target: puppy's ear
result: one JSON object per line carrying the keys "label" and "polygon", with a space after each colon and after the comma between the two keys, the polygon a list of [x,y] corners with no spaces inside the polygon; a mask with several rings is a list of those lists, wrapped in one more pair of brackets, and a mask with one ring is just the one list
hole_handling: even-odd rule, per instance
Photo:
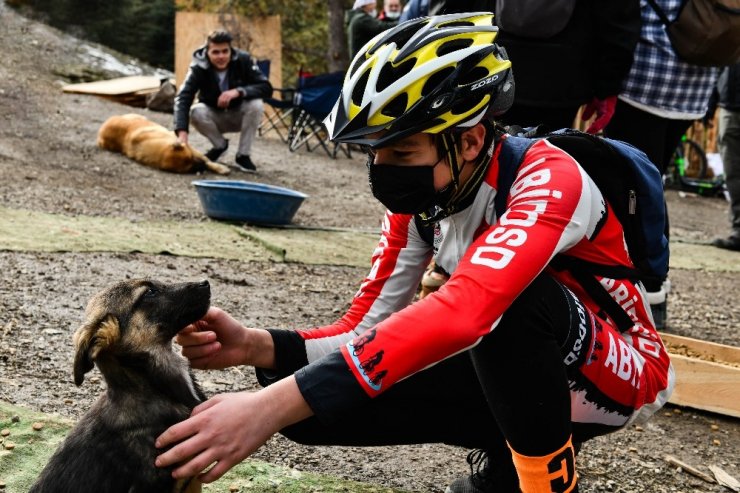
{"label": "puppy's ear", "polygon": [[78,329],[75,333],[73,339],[76,351],[74,361],[74,381],[77,386],[81,385],[84,379],[84,375],[93,368],[95,360],[99,353],[113,346],[120,338],[120,327],[117,319],[112,315],[109,314],[102,317],[89,321]]}

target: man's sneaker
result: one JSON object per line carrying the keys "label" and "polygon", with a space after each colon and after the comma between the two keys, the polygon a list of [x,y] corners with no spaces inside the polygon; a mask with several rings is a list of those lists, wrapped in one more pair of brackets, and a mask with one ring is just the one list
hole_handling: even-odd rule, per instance
{"label": "man's sneaker", "polygon": [[740,236],[733,236],[735,235],[725,238],[716,238],[712,243],[713,246],[727,250],[740,251]]}
{"label": "man's sneaker", "polygon": [[204,154],[210,161],[216,162],[221,156],[228,148],[229,143],[227,139],[224,147],[220,148],[213,147]]}
{"label": "man's sneaker", "polygon": [[235,161],[236,163],[236,167],[242,171],[252,173],[256,172],[256,167],[253,163],[248,155],[237,155]]}

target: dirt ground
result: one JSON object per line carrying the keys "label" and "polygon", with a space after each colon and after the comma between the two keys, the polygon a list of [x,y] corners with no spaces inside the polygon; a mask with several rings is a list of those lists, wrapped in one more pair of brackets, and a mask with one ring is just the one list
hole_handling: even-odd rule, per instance
{"label": "dirt ground", "polygon": [[[214,303],[232,312],[247,325],[270,327],[302,327],[331,322],[344,310],[367,270],[362,268],[240,261],[126,253],[49,253],[0,251],[0,399],[30,408],[76,418],[87,409],[102,388],[101,378],[90,378],[79,389],[71,383],[71,333],[81,323],[84,304],[94,292],[122,278],[147,276],[174,281],[208,278],[213,286]],[[16,14],[0,0],[0,116],[0,205],[7,207],[62,214],[116,217],[136,221],[158,220],[205,221],[191,182],[195,177],[157,172],[95,147],[95,135],[100,124],[111,115],[135,111],[171,127],[171,116],[134,109],[94,97],[63,94],[58,73],[82,63],[83,46],[78,40]],[[668,453],[707,473],[707,465],[716,465],[740,479],[740,420],[668,405],[649,422],[587,443],[578,458],[582,492],[720,492],[729,490],[694,477],[663,460]],[[274,135],[257,139],[253,158],[259,169],[257,176],[234,172],[233,177],[295,188],[310,196],[294,218],[297,225],[377,230],[383,209],[370,197],[362,157],[332,160],[316,152],[291,153]],[[439,492],[454,478],[467,473],[466,450],[438,444],[363,449],[344,447],[303,447],[276,436],[254,456],[270,462],[408,490]],[[740,346],[740,308],[736,302],[740,286],[737,271],[680,269],[671,270],[673,289],[669,298],[669,332]],[[700,198],[671,191],[667,193],[675,240],[699,245],[727,232],[727,204],[721,199]],[[247,368],[198,374],[207,394],[257,387],[253,372]],[[192,141],[205,150],[205,140],[194,134]],[[233,145],[222,162],[234,160]]]}

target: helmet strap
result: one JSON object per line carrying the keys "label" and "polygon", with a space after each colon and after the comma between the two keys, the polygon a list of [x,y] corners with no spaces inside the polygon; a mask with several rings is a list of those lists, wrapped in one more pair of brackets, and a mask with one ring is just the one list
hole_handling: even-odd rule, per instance
{"label": "helmet strap", "polygon": [[459,159],[459,151],[461,144],[461,136],[460,132],[445,134],[439,134],[438,145],[440,155],[447,158],[451,168],[452,182],[443,190],[439,192],[440,197],[444,203],[439,204],[433,214],[424,213],[419,215],[423,223],[430,224],[466,208],[471,204],[486,174],[491,160],[494,147],[494,126],[487,121],[483,121],[486,128],[486,135],[483,148],[473,164],[474,168],[472,174],[464,184],[460,185],[460,173],[463,166],[467,164],[464,160],[461,165]]}

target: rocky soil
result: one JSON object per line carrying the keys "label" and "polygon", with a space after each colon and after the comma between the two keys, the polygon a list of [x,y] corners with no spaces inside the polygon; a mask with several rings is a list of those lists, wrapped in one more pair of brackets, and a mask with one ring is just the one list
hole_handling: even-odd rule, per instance
{"label": "rocky soil", "polygon": [[[213,287],[214,301],[251,326],[301,327],[330,322],[344,310],[366,270],[359,268],[190,258],[129,253],[49,253],[0,251],[0,400],[74,418],[86,410],[103,387],[95,373],[79,389],[71,383],[71,334],[81,322],[85,302],[94,292],[122,278],[147,276],[174,281],[209,278]],[[205,221],[190,181],[195,177],[161,173],[96,148],[94,139],[99,125],[111,115],[135,111],[170,126],[170,115],[129,108],[94,97],[63,94],[60,87],[67,82],[56,75],[90,60],[83,42],[20,16],[0,1],[0,116],[0,206],[62,214],[120,217],[133,221],[156,220]],[[720,492],[729,490],[690,475],[663,459],[669,454],[708,473],[707,465],[716,465],[740,479],[740,422],[736,419],[669,405],[646,424],[586,443],[578,459],[583,492]],[[253,158],[261,172],[253,177],[234,172],[234,177],[299,189],[310,196],[295,218],[296,225],[377,230],[382,209],[369,195],[362,157],[332,160],[316,152],[291,153],[272,135],[257,140]],[[255,457],[307,471],[316,471],[408,490],[439,492],[455,477],[467,473],[466,450],[437,444],[378,448],[303,447],[276,436]],[[673,289],[669,298],[669,332],[740,346],[740,308],[736,302],[740,286],[737,272],[672,269]],[[727,231],[727,204],[721,199],[700,198],[671,191],[667,193],[675,240],[701,244]],[[247,368],[198,374],[207,394],[257,387],[253,372]],[[207,149],[206,142],[194,134],[194,144]],[[233,148],[222,161],[233,161]]]}

